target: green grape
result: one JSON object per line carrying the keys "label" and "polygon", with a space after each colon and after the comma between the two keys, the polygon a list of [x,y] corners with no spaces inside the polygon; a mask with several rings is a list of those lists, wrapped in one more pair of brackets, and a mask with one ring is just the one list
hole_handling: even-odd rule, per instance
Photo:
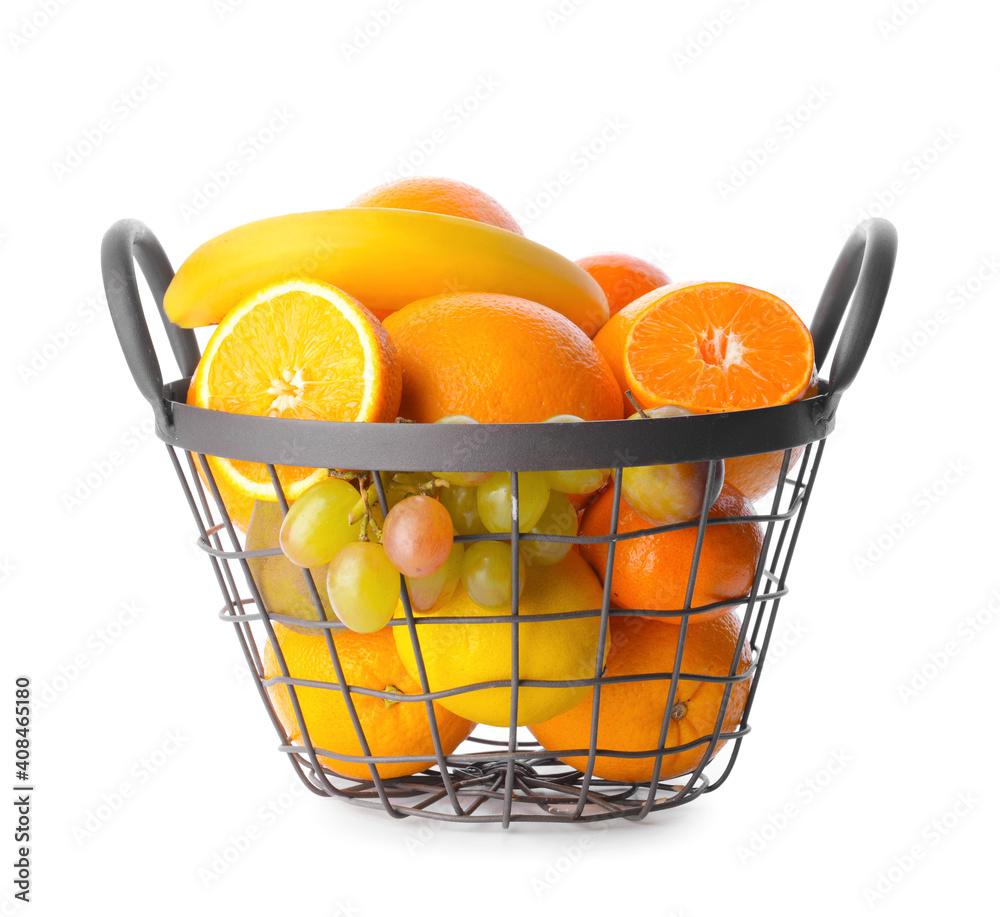
{"label": "green grape", "polygon": [[476,487],[452,486],[442,487],[439,492],[439,500],[445,507],[451,516],[456,534],[461,535],[484,534],[487,530],[479,515]]}
{"label": "green grape", "polygon": [[[444,480],[453,485],[462,486],[475,486],[488,480],[493,472],[461,472],[443,471],[436,472],[434,476]],[[465,415],[451,415],[437,419],[434,423],[445,424],[479,424],[476,420]]]}
{"label": "green grape", "polygon": [[[599,489],[609,477],[611,469],[592,469],[590,470],[557,470],[545,472],[546,481],[551,489],[563,493],[582,494],[591,493]],[[548,418],[545,423],[585,422],[583,418],[569,414],[561,414]]]}
{"label": "green grape", "polygon": [[415,495],[407,498],[392,508],[386,516],[382,534],[382,543],[387,555],[397,570],[408,576],[423,577],[435,572],[448,558],[454,539],[454,527],[447,509],[435,499],[425,495]]}
{"label": "green grape", "polygon": [[666,525],[693,520],[700,515],[710,463],[705,462],[629,467],[622,469],[622,497],[632,509],[653,525]]}
{"label": "green grape", "polygon": [[414,610],[424,613],[430,613],[440,610],[451,598],[460,580],[462,562],[465,551],[462,543],[455,543],[443,565],[430,575],[418,578],[406,576],[406,581],[411,603]]}
{"label": "green grape", "polygon": [[[463,587],[471,599],[482,607],[491,608],[510,605],[512,570],[510,545],[503,542],[475,542],[467,547],[461,564],[461,579]],[[524,559],[519,554],[519,597],[523,591],[526,573]]]}
{"label": "green grape", "polygon": [[[667,525],[694,520],[700,515],[711,462],[703,462],[627,467],[622,469],[622,496],[631,508],[653,525]],[[692,415],[688,409],[672,405],[664,405],[631,415],[630,420],[684,416]],[[724,476],[724,462],[718,461],[713,491],[709,498],[713,504],[721,492]]]}
{"label": "green grape", "polygon": [[[563,493],[556,491],[551,493],[548,504],[537,524],[531,530],[531,534],[576,536],[578,529],[578,517],[574,507]],[[571,542],[547,541],[529,539],[521,542],[520,546],[530,563],[546,566],[556,564],[566,556],[573,546]]]}
{"label": "green grape", "polygon": [[[313,567],[328,563],[342,547],[358,539],[362,523],[363,507],[359,490],[345,480],[334,477],[327,477],[313,485],[292,504],[281,525],[279,536],[279,544],[288,559],[300,567]],[[357,520],[352,524],[348,517],[357,506]]]}
{"label": "green grape", "polygon": [[366,530],[368,540],[375,543],[380,543],[380,532],[383,522],[383,518],[380,506],[374,488],[371,488],[369,496],[372,503],[370,510],[370,517]]}
{"label": "green grape", "polygon": [[331,605],[340,621],[353,631],[361,633],[371,633],[383,628],[392,617],[397,606],[400,588],[399,574],[380,545],[369,542],[355,542],[342,548],[328,565],[327,589]]}
{"label": "green grape", "polygon": [[[512,527],[511,510],[511,488],[510,473],[499,472],[477,488],[477,504],[480,516],[488,531],[495,533],[510,532]],[[519,532],[527,532],[538,522],[548,501],[550,490],[543,472],[520,472],[518,476]]]}

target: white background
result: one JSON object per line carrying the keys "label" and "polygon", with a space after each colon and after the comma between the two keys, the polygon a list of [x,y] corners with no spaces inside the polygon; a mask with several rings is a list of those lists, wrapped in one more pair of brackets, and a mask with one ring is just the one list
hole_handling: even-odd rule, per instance
{"label": "white background", "polygon": [[[353,3],[180,0],[169,4],[8,0],[0,14],[0,83],[4,112],[0,220],[5,390],[1,690],[12,695],[15,674],[34,679],[32,901],[20,913],[286,914],[631,913],[696,917],[738,912],[919,914],[976,910],[995,869],[995,662],[1000,643],[995,498],[998,182],[996,4],[977,2],[737,0],[665,4],[644,0],[491,4],[441,0]],[[742,754],[727,785],[687,807],[604,830],[564,827],[473,828],[403,820],[298,793],[228,628],[215,619],[220,600],[163,448],[149,434],[149,411],[132,384],[103,304],[98,255],[102,232],[119,217],[137,216],[155,230],[175,264],[205,239],[246,221],[279,213],[341,206],[365,188],[409,171],[459,178],[485,188],[521,218],[528,235],[572,257],[612,248],[660,262],[674,279],[714,278],[748,283],[781,293],[808,319],[848,228],[868,213],[886,215],[900,230],[900,259],[881,327],[828,446]],[[4,804],[0,914],[12,914],[13,806]],[[4,762],[13,771],[13,713],[8,702]],[[107,803],[126,783],[130,796],[113,814]],[[232,160],[238,167],[223,188],[214,175]]]}

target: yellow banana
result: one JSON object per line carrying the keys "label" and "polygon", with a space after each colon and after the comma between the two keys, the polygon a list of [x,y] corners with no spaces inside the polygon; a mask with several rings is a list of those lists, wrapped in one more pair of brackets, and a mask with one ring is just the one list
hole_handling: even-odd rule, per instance
{"label": "yellow banana", "polygon": [[596,282],[576,264],[544,246],[509,231],[475,221],[433,213],[383,208],[347,208],[274,217],[240,226],[201,245],[179,268],[164,297],[165,314],[177,325],[190,328],[219,322],[232,307],[264,286],[297,276],[326,281],[351,295],[381,318],[415,300],[448,292],[494,292],[522,297],[543,304],[567,317],[592,337],[609,316],[606,297]]}

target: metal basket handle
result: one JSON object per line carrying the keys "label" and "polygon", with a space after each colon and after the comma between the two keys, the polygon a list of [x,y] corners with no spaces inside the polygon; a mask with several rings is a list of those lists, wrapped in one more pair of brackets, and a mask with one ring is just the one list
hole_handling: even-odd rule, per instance
{"label": "metal basket handle", "polygon": [[106,296],[116,333],[133,377],[140,392],[152,406],[157,425],[164,431],[172,425],[170,403],[164,396],[162,372],[143,311],[135,274],[135,260],[139,264],[152,293],[172,350],[182,374],[189,376],[195,372],[200,356],[199,347],[193,330],[181,328],[170,321],[163,312],[163,296],[174,274],[168,258],[159,242],[146,225],[134,218],[117,221],[107,232],[102,242],[101,259]]}
{"label": "metal basket handle", "polygon": [[814,344],[816,366],[821,368],[830,349],[849,303],[850,307],[833,360],[829,375],[828,414],[834,412],[841,396],[854,380],[867,353],[880,317],[893,272],[897,246],[897,234],[894,226],[886,220],[875,218],[860,223],[846,241],[824,289],[810,329]]}

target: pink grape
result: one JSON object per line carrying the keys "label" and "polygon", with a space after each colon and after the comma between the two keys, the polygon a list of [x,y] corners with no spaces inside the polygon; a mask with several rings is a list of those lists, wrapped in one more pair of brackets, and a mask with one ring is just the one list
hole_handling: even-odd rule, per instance
{"label": "pink grape", "polygon": [[447,560],[454,540],[454,526],[447,510],[441,503],[426,495],[417,495],[406,498],[391,509],[384,520],[382,543],[390,560],[397,570],[407,576],[422,577],[432,574]]}

